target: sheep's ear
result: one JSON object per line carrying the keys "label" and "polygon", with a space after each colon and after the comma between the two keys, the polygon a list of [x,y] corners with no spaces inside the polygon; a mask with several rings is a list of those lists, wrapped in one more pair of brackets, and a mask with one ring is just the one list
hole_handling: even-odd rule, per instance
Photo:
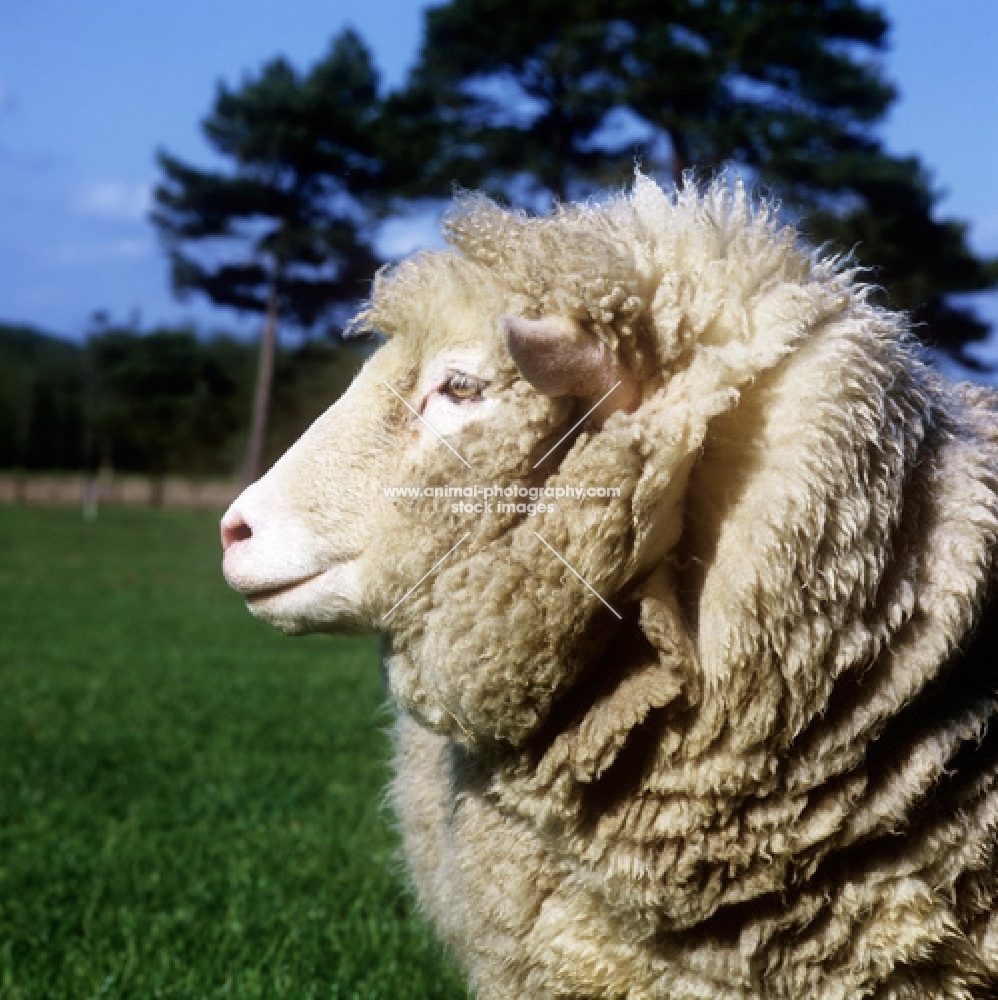
{"label": "sheep's ear", "polygon": [[573,395],[599,404],[593,412],[599,421],[619,410],[634,412],[641,400],[641,387],[635,375],[602,340],[581,330],[575,323],[565,317],[548,317],[536,320],[506,315],[499,317],[507,349],[523,377],[542,393],[552,396]]}

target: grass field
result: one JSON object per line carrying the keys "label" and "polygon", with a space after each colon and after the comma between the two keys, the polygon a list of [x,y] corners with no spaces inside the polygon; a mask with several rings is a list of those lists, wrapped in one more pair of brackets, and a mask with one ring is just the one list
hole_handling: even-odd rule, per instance
{"label": "grass field", "polygon": [[255,622],[220,578],[216,517],[191,512],[104,509],[95,523],[84,523],[78,511],[0,506],[0,998],[178,997],[464,998],[458,976],[415,913],[396,858],[397,841],[381,800],[387,773],[387,723],[374,640],[319,637],[290,640]]}

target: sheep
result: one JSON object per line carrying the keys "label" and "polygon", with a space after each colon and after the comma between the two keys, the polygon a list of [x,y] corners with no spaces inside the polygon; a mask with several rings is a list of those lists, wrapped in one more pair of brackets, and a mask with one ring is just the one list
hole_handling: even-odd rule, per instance
{"label": "sheep", "polygon": [[537,217],[506,210],[482,197],[464,196],[444,223],[450,249],[421,253],[380,274],[354,325],[387,336],[347,392],[221,520],[225,574],[255,615],[288,632],[378,629],[386,636],[388,685],[396,708],[394,802],[417,897],[482,998],[978,998],[998,996],[998,754],[994,618],[985,613],[998,551],[998,396],[987,389],[942,381],[919,357],[904,316],[881,307],[850,263],[810,249],[766,204],[729,179],[667,192],[640,174],[629,192]]}

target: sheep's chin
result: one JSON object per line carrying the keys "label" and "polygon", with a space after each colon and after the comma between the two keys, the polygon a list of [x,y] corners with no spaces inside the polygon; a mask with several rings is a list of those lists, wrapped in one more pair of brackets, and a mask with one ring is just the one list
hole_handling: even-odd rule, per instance
{"label": "sheep's chin", "polygon": [[370,616],[364,613],[361,601],[358,575],[352,562],[336,564],[316,574],[277,588],[248,595],[246,601],[248,610],[256,617],[290,635],[298,635],[316,632],[356,632],[371,628]]}

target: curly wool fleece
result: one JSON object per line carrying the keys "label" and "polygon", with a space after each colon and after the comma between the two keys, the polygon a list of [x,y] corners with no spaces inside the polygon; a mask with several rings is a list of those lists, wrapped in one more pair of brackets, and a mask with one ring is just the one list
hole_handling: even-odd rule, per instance
{"label": "curly wool fleece", "polygon": [[[640,408],[583,430],[537,473],[532,463],[576,415],[567,401],[544,398],[519,379],[493,328],[487,335],[499,396],[520,397],[520,424],[471,430],[461,443],[477,474],[516,482],[620,484],[621,496],[604,505],[489,521],[406,603],[396,622],[387,666],[400,711],[393,796],[419,897],[484,998],[978,998],[998,996],[998,737],[986,727],[996,708],[996,646],[968,648],[982,615],[998,544],[998,398],[986,390],[944,383],[922,364],[905,338],[905,318],[873,305],[855,274],[805,248],[736,185],[687,186],[672,197],[640,176],[630,195],[533,219],[476,198],[461,204],[446,225],[453,251],[423,255],[380,277],[361,322],[403,337],[420,316],[447,322],[447,301],[481,301],[483,315],[563,316],[601,337],[640,375],[645,393]],[[439,542],[425,547],[434,559],[451,544],[456,524],[411,512],[411,529]],[[406,552],[383,584],[399,596],[432,558]],[[540,535],[623,615],[620,622],[541,544]],[[442,453],[438,479],[454,482],[457,464]]]}

